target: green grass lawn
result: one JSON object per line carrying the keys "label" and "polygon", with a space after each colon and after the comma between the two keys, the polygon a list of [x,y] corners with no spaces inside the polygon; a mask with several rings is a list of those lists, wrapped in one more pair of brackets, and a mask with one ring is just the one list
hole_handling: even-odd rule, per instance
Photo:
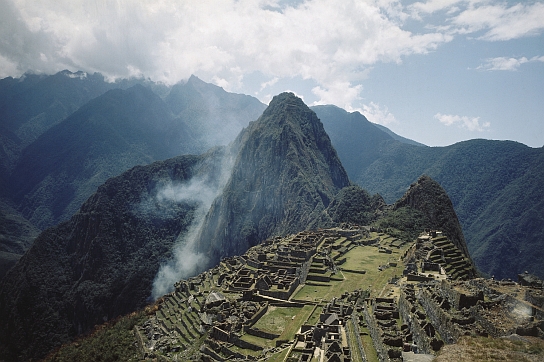
{"label": "green grass lawn", "polygon": [[319,320],[319,318],[323,308],[322,306],[318,305],[313,312],[309,317],[306,323],[306,324],[311,325],[315,325]]}
{"label": "green grass lawn", "polygon": [[[377,247],[365,246],[354,248],[345,254],[346,259],[346,263],[342,265],[343,268],[353,270],[365,270],[366,274],[361,274],[344,271],[342,273],[345,279],[339,289],[334,292],[338,293],[342,293],[346,291],[351,291],[357,289],[368,289],[370,285],[376,293],[380,292],[384,285],[395,275],[401,275],[404,268],[403,263],[398,261],[399,258],[411,244],[407,244],[398,250],[394,250],[392,254],[379,253]],[[382,271],[378,271],[378,266],[386,264],[390,261],[397,262],[397,266],[387,268]]]}
{"label": "green grass lawn", "polygon": [[[312,281],[305,285],[294,295],[293,299],[298,300],[311,302],[324,300],[324,302],[347,291],[352,291],[356,289],[368,289],[371,285],[375,295],[380,292],[389,279],[395,275],[401,275],[404,267],[403,263],[398,261],[400,257],[411,244],[409,242],[400,249],[394,249],[392,254],[379,253],[378,248],[371,246],[359,246],[354,248],[344,255],[347,261],[341,267],[345,269],[356,270],[365,270],[366,274],[353,273],[346,271],[342,271],[333,276],[336,279],[344,279],[341,281],[334,280],[326,284]],[[380,265],[388,264],[388,262],[397,262],[397,267],[390,267],[381,271],[377,270]]]}
{"label": "green grass lawn", "polygon": [[253,327],[270,333],[281,334],[289,323],[293,320],[291,319],[296,316],[301,310],[301,308],[281,307],[275,307],[271,306],[265,314],[257,321]]}
{"label": "green grass lawn", "polygon": [[329,293],[332,288],[332,283],[320,285],[314,284],[312,281],[312,285],[306,285],[297,292],[293,299],[305,301],[309,302],[320,301]]}
{"label": "green grass lawn", "polygon": [[379,362],[379,360],[377,356],[377,353],[373,344],[372,339],[368,333],[369,333],[368,329],[366,327],[364,328],[360,328],[361,333],[366,333],[368,334],[361,335],[361,338],[366,357],[368,362]]}
{"label": "green grass lawn", "polygon": [[[312,313],[314,309],[314,305],[307,305],[301,308],[285,307],[270,307],[266,314],[258,320],[253,327],[270,333],[280,334],[279,340],[292,340],[300,328]],[[248,342],[264,347],[271,347],[275,346],[275,340],[270,340],[246,334],[241,338]]]}

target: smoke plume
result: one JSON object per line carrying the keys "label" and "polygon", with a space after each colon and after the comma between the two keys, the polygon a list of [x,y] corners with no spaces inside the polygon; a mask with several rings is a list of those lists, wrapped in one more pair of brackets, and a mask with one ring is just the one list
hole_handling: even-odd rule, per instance
{"label": "smoke plume", "polygon": [[179,235],[174,247],[172,259],[161,265],[153,283],[152,292],[152,299],[155,300],[161,296],[172,291],[174,286],[175,282],[195,275],[207,267],[208,259],[205,254],[198,250],[195,244],[206,215],[215,198],[219,195],[228,180],[233,164],[232,157],[227,154],[220,159],[219,170],[215,167],[203,167],[206,171],[202,174],[194,177],[187,182],[177,183],[170,182],[160,187],[155,194],[155,201],[159,203],[188,203],[196,206],[191,224],[187,232]]}

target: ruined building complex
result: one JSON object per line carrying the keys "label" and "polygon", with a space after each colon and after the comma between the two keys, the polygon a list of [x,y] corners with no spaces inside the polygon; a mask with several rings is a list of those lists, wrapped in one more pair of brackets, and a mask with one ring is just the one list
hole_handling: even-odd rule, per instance
{"label": "ruined building complex", "polygon": [[194,278],[177,282],[174,292],[162,298],[154,315],[135,329],[142,357],[163,360],[233,361],[266,360],[294,362],[359,361],[375,360],[384,361],[410,360],[417,355],[431,360],[444,346],[455,343],[464,335],[499,337],[512,335],[544,337],[544,295],[541,284],[522,285],[515,282],[478,278],[471,262],[442,233],[433,231],[424,234],[414,241],[403,241],[371,229],[350,225],[344,225],[340,228],[304,232],[284,238],[266,240],[243,255],[225,259],[216,267]]}

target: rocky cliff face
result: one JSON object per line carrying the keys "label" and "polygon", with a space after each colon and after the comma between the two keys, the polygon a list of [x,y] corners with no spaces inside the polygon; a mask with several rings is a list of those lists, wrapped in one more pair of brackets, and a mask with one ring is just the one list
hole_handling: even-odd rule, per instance
{"label": "rocky cliff face", "polygon": [[302,100],[291,93],[284,93],[275,97],[260,118],[248,126],[238,137],[232,146],[237,155],[231,176],[221,196],[214,201],[202,228],[197,247],[211,256],[210,262],[216,262],[223,257],[243,253],[251,246],[273,235],[283,235],[309,228],[327,207],[336,193],[343,187],[349,185],[348,177],[321,123],[314,112],[305,105]]}

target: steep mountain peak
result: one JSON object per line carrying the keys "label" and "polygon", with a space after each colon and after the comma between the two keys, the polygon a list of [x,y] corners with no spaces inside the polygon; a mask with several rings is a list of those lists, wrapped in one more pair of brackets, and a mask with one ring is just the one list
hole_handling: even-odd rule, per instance
{"label": "steep mountain peak", "polygon": [[[279,124],[287,122],[292,124],[317,123],[321,124],[321,122],[315,114],[301,99],[291,92],[285,92],[278,95],[274,96],[266,110],[263,113],[262,118],[268,120],[268,121],[273,120],[279,123]],[[283,113],[285,117],[275,117]]]}
{"label": "steep mountain peak", "polygon": [[471,260],[460,223],[454,210],[452,202],[445,191],[440,184],[427,175],[423,175],[414,183],[413,183],[403,197],[394,204],[394,209],[398,209],[402,207],[408,206],[422,212],[427,218],[431,228],[440,229],[467,258]]}
{"label": "steep mountain peak", "polygon": [[198,77],[194,75],[191,75],[185,84],[188,85],[190,85],[196,87],[202,87],[221,88],[219,87],[205,82]]}
{"label": "steep mountain peak", "polygon": [[251,246],[273,235],[282,235],[306,229],[312,226],[337,192],[343,187],[349,185],[348,177],[321,123],[314,112],[309,109],[300,98],[291,93],[282,93],[274,98],[258,120],[251,123],[239,136],[232,147],[236,157],[231,175],[221,196],[214,201],[204,223],[199,240],[199,249],[208,253],[213,263],[223,257],[243,253]]}
{"label": "steep mountain peak", "polygon": [[273,97],[266,111],[266,113],[276,111],[279,109],[284,109],[287,107],[296,107],[296,106],[304,108],[308,108],[304,103],[301,98],[297,97],[294,93],[290,92],[283,92]]}

